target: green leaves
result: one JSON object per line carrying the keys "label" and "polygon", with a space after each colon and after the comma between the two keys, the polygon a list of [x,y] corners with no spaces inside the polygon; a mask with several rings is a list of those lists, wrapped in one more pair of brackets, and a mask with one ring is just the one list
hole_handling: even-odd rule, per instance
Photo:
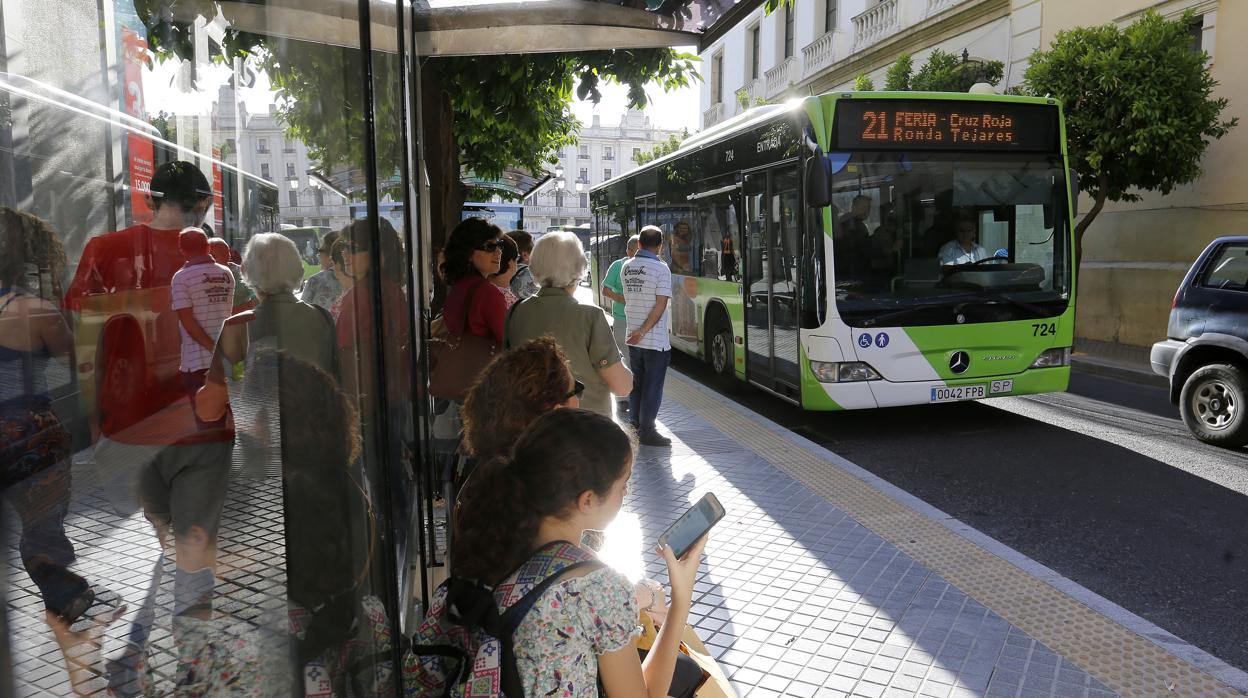
{"label": "green leaves", "polygon": [[897,59],[895,63],[888,68],[886,72],[884,89],[888,91],[907,91],[911,89],[910,85],[913,66],[912,57],[907,53],[902,53]]}
{"label": "green leaves", "polygon": [[667,141],[661,142],[649,151],[640,152],[633,156],[633,159],[636,164],[641,165],[660,158],[677,150],[686,138],[690,137],[687,129],[680,134],[670,134]]}
{"label": "green leaves", "polygon": [[1238,121],[1220,118],[1229,101],[1212,96],[1216,85],[1207,68],[1208,55],[1192,50],[1188,28],[1194,18],[1189,12],[1170,22],[1151,11],[1123,30],[1112,24],[1061,31],[1049,49],[1034,53],[1025,75],[1025,89],[1033,95],[1052,95],[1064,103],[1070,161],[1091,196],[1116,201],[1138,200],[1137,189],[1166,193],[1201,176],[1200,160],[1211,141],[1225,135]]}
{"label": "green leaves", "polygon": [[[934,49],[925,65],[911,78],[909,89],[920,91],[966,92],[977,82],[984,82],[996,86],[1004,76],[1004,64],[1000,61],[992,61],[984,62],[972,60],[964,61],[955,55],[938,49]],[[903,56],[908,62],[909,56]]]}
{"label": "green leaves", "polygon": [[863,73],[856,76],[852,89],[855,91],[874,91],[875,87],[873,81],[864,73]]}

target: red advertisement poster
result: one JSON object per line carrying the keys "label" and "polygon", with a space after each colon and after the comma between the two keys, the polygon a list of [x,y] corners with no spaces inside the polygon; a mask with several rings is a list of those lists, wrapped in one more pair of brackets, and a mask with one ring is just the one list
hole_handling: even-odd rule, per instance
{"label": "red advertisement poster", "polygon": [[[151,178],[155,168],[153,144],[147,136],[131,131],[128,135],[127,143],[132,220],[136,223],[151,221],[152,212],[148,204]],[[126,114],[146,120],[142,83],[142,71],[148,60],[147,41],[131,29],[123,29],[122,33],[124,78],[123,107]]]}
{"label": "red advertisement poster", "polygon": [[213,147],[211,152],[214,160],[212,167],[212,185],[213,195],[212,200],[214,227],[217,236],[224,237],[224,216],[223,177],[219,162],[222,156],[220,147]]}

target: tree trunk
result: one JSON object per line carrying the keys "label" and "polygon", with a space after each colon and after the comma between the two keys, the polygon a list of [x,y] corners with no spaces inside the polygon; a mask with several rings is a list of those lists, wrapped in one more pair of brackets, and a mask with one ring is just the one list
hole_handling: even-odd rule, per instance
{"label": "tree trunk", "polygon": [[1103,173],[1098,176],[1098,192],[1092,207],[1079,222],[1075,228],[1076,247],[1075,252],[1075,268],[1077,273],[1080,266],[1083,254],[1083,240],[1087,229],[1103,208],[1107,198],[1108,177]]}
{"label": "tree trunk", "polygon": [[[443,247],[450,231],[460,220],[466,191],[460,179],[460,154],[454,135],[454,113],[449,99],[442,87],[435,58],[427,62],[422,69],[422,135],[426,172],[429,179],[430,197],[430,249],[428,258],[431,264],[437,265],[438,253]],[[439,312],[445,297],[445,287],[435,268],[434,279],[433,313]]]}

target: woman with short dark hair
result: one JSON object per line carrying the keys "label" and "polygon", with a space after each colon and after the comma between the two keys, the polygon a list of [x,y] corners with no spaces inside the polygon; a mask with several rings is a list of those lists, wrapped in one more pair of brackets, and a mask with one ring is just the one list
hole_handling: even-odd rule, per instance
{"label": "woman with short dark hair", "polygon": [[504,340],[504,325],[507,308],[506,302],[500,290],[487,280],[490,275],[498,273],[503,252],[502,230],[481,218],[469,218],[460,222],[451,232],[443,252],[442,275],[449,288],[443,311],[443,318],[449,331],[459,334],[467,333],[502,344]]}

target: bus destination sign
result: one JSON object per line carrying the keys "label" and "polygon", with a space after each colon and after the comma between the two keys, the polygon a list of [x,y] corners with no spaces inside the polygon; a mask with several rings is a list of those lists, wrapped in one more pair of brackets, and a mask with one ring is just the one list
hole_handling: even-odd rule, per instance
{"label": "bus destination sign", "polygon": [[867,149],[1057,151],[1057,109],[1048,105],[971,101],[897,100],[871,100],[843,99],[838,101],[835,115],[836,150]]}

